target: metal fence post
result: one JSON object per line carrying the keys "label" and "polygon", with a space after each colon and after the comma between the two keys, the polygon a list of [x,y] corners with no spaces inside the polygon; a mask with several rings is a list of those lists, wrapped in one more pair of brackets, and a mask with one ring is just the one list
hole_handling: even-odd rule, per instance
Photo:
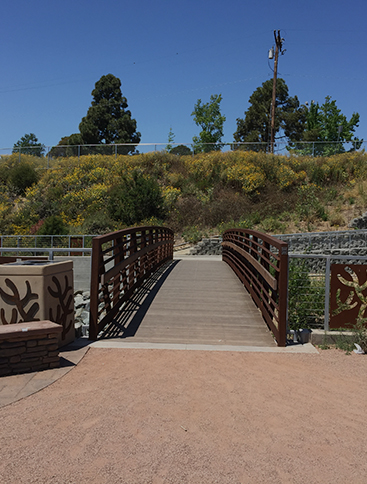
{"label": "metal fence post", "polygon": [[327,331],[329,330],[329,318],[330,290],[330,273],[331,257],[327,255],[326,259],[325,278],[325,294],[324,315],[324,330]]}

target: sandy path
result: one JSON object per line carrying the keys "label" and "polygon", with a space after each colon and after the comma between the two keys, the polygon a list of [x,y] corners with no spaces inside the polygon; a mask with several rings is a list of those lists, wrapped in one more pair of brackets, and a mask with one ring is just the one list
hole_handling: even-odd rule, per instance
{"label": "sandy path", "polygon": [[23,400],[0,409],[1,441],[0,480],[2,484],[17,483],[145,483],[252,483],[367,483],[367,356],[349,355],[333,350],[324,351],[319,355],[236,353],[193,351],[91,349],[76,368],[49,387]]}

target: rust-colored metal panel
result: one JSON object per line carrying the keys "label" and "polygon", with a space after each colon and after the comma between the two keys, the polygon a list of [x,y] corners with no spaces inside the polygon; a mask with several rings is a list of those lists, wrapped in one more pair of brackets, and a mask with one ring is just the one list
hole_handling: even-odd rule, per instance
{"label": "rust-colored metal panel", "polygon": [[367,266],[356,264],[331,264],[330,307],[330,322],[329,327],[333,329],[342,328],[352,328],[360,320],[367,317]]}

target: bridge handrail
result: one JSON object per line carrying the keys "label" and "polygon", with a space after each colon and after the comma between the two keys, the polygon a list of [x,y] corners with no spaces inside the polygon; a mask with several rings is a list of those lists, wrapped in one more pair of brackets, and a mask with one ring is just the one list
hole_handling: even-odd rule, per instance
{"label": "bridge handrail", "polygon": [[168,260],[173,259],[174,232],[167,227],[149,226],[131,228],[92,238],[92,261],[91,277],[89,338],[95,340],[104,327],[113,320],[122,306],[142,283],[161,265]]}
{"label": "bridge handrail", "polygon": [[273,333],[279,347],[286,345],[287,292],[288,274],[288,244],[272,236],[256,231],[248,229],[235,228],[227,230],[223,233],[222,252],[222,259],[229,264],[244,285],[262,314],[266,322]]}

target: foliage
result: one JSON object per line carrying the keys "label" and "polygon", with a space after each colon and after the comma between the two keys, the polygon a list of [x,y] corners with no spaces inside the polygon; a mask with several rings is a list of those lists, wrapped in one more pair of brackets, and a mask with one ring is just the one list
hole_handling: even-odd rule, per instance
{"label": "foliage", "polygon": [[[367,198],[364,180],[367,180],[367,154],[360,152],[350,152],[328,157],[316,158],[291,155],[283,156],[237,150],[230,152],[215,152],[186,156],[179,156],[164,152],[155,152],[130,156],[93,155],[54,159],[55,169],[44,170],[42,159],[32,156],[21,155],[21,162],[31,165],[39,176],[38,182],[27,188],[21,198],[16,198],[9,178],[12,171],[19,163],[19,156],[15,154],[0,159],[0,224],[2,233],[28,234],[38,222],[52,216],[60,216],[70,233],[94,232],[103,233],[128,225],[141,223],[141,216],[126,223],[109,215],[108,206],[112,191],[116,186],[123,185],[125,179],[132,180],[134,171],[144,178],[152,179],[159,190],[159,204],[163,209],[156,217],[179,232],[191,226],[197,226],[201,232],[211,228],[218,233],[226,224],[251,227],[274,233],[311,230],[317,224],[322,225],[324,230],[330,230],[330,223],[341,223],[343,214],[346,222],[364,211]],[[149,211],[142,219],[148,219],[152,216]]]}
{"label": "foliage", "polygon": [[288,300],[288,317],[290,329],[297,330],[301,328],[309,328],[313,325],[321,320],[324,308],[325,284],[323,280],[319,279],[312,279],[310,276],[307,260],[303,259],[291,259],[289,265]]}
{"label": "foliage", "polygon": [[79,231],[81,234],[85,234],[102,235],[114,231],[114,223],[109,215],[106,210],[100,210],[100,211],[90,215],[85,219],[80,227]]}
{"label": "foliage", "polygon": [[317,219],[327,220],[327,214],[324,206],[320,201],[317,195],[320,190],[320,188],[315,185],[311,183],[309,184],[300,186],[297,191],[298,195],[298,199],[296,209],[299,215],[303,220],[307,220],[309,222],[313,221]]}
{"label": "foliage", "polygon": [[172,128],[171,126],[168,135],[168,143],[165,148],[165,151],[170,152],[172,152],[171,151],[173,147],[171,143],[173,143],[175,138],[175,136],[172,130]]}
{"label": "foliage", "polygon": [[[266,151],[269,145],[271,136],[271,111],[273,80],[270,79],[265,82],[253,92],[249,99],[250,106],[245,113],[245,119],[237,118],[237,129],[234,135],[234,141],[242,143],[250,143],[249,146],[239,146],[240,149],[249,149],[255,151]],[[282,131],[285,137],[292,140],[299,140],[303,131],[305,120],[305,111],[304,106],[300,106],[297,96],[290,97],[288,93],[288,87],[283,79],[278,77],[276,87],[275,133]],[[251,143],[263,143],[263,146],[250,145]]]}
{"label": "foliage", "polygon": [[[313,142],[308,147],[296,150],[303,155],[311,154],[318,156],[329,156],[338,153],[346,152],[343,143],[348,142],[354,142],[351,151],[359,149],[363,141],[353,136],[355,130],[359,123],[359,114],[354,112],[349,121],[337,106],[335,100],[331,100],[331,96],[326,96],[325,101],[321,106],[317,103],[311,102],[310,108],[306,108],[306,123],[305,130],[301,139],[304,141]],[[297,144],[290,144],[291,147],[297,148]],[[324,142],[331,142],[330,144]]]}
{"label": "foliage", "polygon": [[82,145],[83,141],[82,137],[80,133],[77,133],[61,138],[57,146],[55,146],[51,149],[49,153],[51,157],[65,157],[78,156],[78,145]]}
{"label": "foliage", "polygon": [[[79,124],[79,128],[84,144],[97,144],[126,143],[139,144],[141,135],[136,130],[137,125],[136,120],[131,117],[131,113],[127,108],[128,106],[126,98],[122,96],[121,87],[121,80],[110,74],[101,77],[95,84],[95,88],[92,92],[93,99],[92,105],[88,110],[87,114]],[[131,153],[135,151],[135,146],[129,146],[124,149],[126,154]]]}
{"label": "foliage", "polygon": [[138,224],[151,217],[164,218],[164,202],[159,185],[153,178],[147,176],[136,170],[134,170],[130,176],[124,176],[118,184],[113,187],[109,195],[108,210],[110,217],[114,220],[118,221],[127,226]]}
{"label": "foliage", "polygon": [[195,244],[201,240],[204,236],[204,234],[202,230],[197,226],[190,226],[183,229],[182,236],[185,241],[185,242]]}
{"label": "foliage", "polygon": [[181,144],[174,147],[169,150],[170,153],[173,154],[180,156],[185,156],[192,155],[192,151],[191,150],[188,146],[184,145]]}
{"label": "foliage", "polygon": [[21,162],[12,166],[9,170],[7,182],[18,195],[24,195],[27,188],[38,182],[38,175],[34,167],[26,162]]}
{"label": "foliage", "polygon": [[14,144],[12,152],[15,153],[19,153],[19,151],[24,154],[27,154],[40,157],[44,155],[45,150],[45,146],[37,141],[38,139],[33,132],[29,134],[26,134],[22,137]]}
{"label": "foliage", "polygon": [[56,215],[54,215],[45,219],[44,222],[40,228],[37,233],[37,235],[65,235],[69,232],[63,221],[61,217]]}
{"label": "foliage", "polygon": [[222,99],[222,95],[211,95],[209,103],[202,104],[201,99],[198,100],[194,107],[194,110],[191,115],[192,115],[196,124],[201,127],[202,131],[200,132],[199,137],[195,136],[193,139],[194,148],[194,152],[197,153],[215,151],[219,151],[222,146],[220,142],[223,135],[223,125],[226,119],[225,116],[221,115],[220,108],[220,103]]}

